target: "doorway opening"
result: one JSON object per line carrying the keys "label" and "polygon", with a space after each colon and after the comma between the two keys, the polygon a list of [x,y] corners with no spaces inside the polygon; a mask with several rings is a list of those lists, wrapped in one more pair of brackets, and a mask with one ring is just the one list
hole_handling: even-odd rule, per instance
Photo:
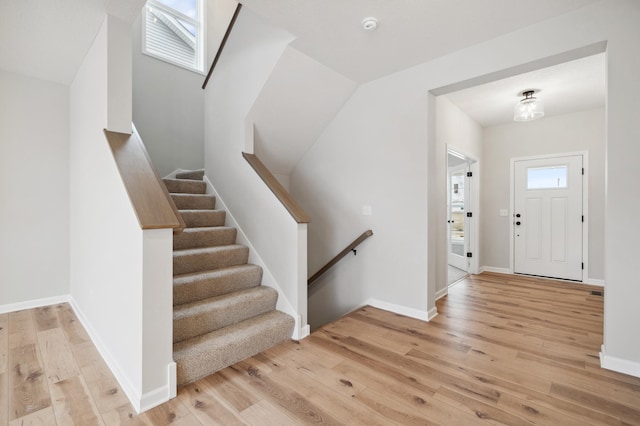
{"label": "doorway opening", "polygon": [[447,285],[452,286],[466,277],[471,271],[471,260],[473,256],[472,246],[474,229],[476,225],[472,204],[475,197],[474,190],[474,173],[472,169],[476,169],[477,161],[452,149],[448,149],[447,154]]}

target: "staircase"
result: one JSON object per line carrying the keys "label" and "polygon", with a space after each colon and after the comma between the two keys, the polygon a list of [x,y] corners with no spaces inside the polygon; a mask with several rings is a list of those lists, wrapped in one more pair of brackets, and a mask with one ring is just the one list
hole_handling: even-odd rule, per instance
{"label": "staircase", "polygon": [[269,287],[261,286],[262,270],[259,266],[248,264],[249,248],[236,244],[237,229],[225,226],[225,211],[215,209],[215,197],[207,194],[202,171],[177,174],[176,179],[163,180],[187,226],[182,233],[174,236],[173,249],[173,302],[174,306],[173,345],[174,359],[177,365],[177,385],[187,384],[217,371],[287,340],[291,337],[295,321],[290,316],[276,310],[277,291]]}

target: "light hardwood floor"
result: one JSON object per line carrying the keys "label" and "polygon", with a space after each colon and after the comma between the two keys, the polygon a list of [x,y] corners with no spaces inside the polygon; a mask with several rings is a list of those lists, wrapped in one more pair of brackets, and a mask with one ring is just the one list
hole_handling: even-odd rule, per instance
{"label": "light hardwood floor", "polygon": [[450,294],[438,302],[439,315],[429,323],[366,307],[322,328],[300,343],[286,343],[178,390],[178,398],[136,417],[126,398],[67,304],[0,315],[0,424],[19,425],[168,425],[295,425],[302,424],[431,425],[505,424],[510,425],[640,425],[640,379],[600,369],[598,353],[602,340],[603,298],[590,294],[594,287],[538,279],[486,273],[468,278],[450,289]]}

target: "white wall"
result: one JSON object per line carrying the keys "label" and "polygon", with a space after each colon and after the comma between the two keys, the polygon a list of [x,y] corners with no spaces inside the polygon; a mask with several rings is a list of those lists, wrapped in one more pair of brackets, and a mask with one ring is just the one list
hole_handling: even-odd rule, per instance
{"label": "white wall", "polygon": [[246,121],[250,110],[287,45],[293,39],[292,35],[269,24],[251,10],[244,8],[240,14],[222,57],[205,92],[205,171],[212,184],[274,278],[279,290],[279,297],[284,297],[293,309],[298,331],[306,328],[307,299],[306,294],[306,243],[306,229],[306,225],[298,225],[240,154],[244,151],[252,152],[253,140],[246,140],[245,136],[252,137],[253,124]]}
{"label": "white wall", "polygon": [[[433,185],[438,180],[435,149],[435,101],[428,91],[489,75],[498,78],[547,66],[570,56],[565,53],[607,40],[608,86],[607,115],[607,194],[605,228],[605,277],[606,281],[604,365],[640,375],[640,340],[632,338],[630,324],[640,323],[640,312],[636,305],[640,292],[634,267],[640,231],[632,216],[625,213],[640,208],[640,197],[628,197],[628,183],[640,181],[640,169],[634,166],[640,156],[640,127],[635,100],[629,93],[640,92],[640,64],[636,48],[640,40],[640,3],[630,0],[606,0],[598,3],[456,52],[396,74],[360,86],[296,169],[308,168],[305,187],[316,188],[316,200],[302,203],[315,219],[309,229],[309,242],[319,237],[323,243],[310,243],[310,258],[320,263],[365,225],[371,223],[376,234],[366,249],[358,252],[360,276],[336,270],[330,281],[342,284],[332,297],[338,299],[349,298],[355,303],[352,286],[357,285],[378,299],[420,310],[433,310],[436,291],[433,250],[427,248],[427,241],[433,242],[439,226],[428,208],[447,201],[438,198]],[[372,203],[374,216],[365,220],[358,215],[363,203]],[[313,184],[322,176],[326,183]],[[423,200],[426,193],[430,204]],[[292,188],[297,177],[292,176]],[[367,253],[365,261],[359,258]]]}
{"label": "white wall", "polygon": [[[228,27],[230,21],[238,4],[236,0],[207,0],[206,6],[207,22],[206,36],[207,62],[209,66],[213,61]],[[207,68],[204,72],[208,72]]]}
{"label": "white wall", "polygon": [[[165,176],[179,168],[187,170],[202,169],[204,165],[204,92],[202,88],[205,75],[170,64],[142,53],[141,36],[141,18],[139,15],[133,24],[132,42],[133,58],[133,120],[154,164],[161,176]],[[235,0],[208,0],[206,7],[208,25],[205,64],[205,74],[217,51],[237,4]]]}
{"label": "white wall", "polygon": [[[425,121],[427,108],[411,99],[406,102],[397,102],[397,87],[370,83],[359,88],[297,165],[291,176],[291,192],[312,218],[308,231],[310,274],[314,273],[364,231],[371,228],[375,234],[359,247],[356,256],[349,255],[321,278],[309,300],[310,323],[315,327],[360,306],[367,299],[372,298],[418,311],[425,319],[427,308],[426,268],[427,252],[426,218],[427,200],[427,172],[425,165],[427,154],[426,133],[420,134],[420,123]],[[362,216],[362,205],[372,206],[372,216]]]}
{"label": "white wall", "polygon": [[0,312],[11,310],[19,303],[67,295],[69,291],[69,100],[68,87],[16,74],[0,71],[0,127],[3,133],[0,145],[0,178],[3,183],[0,192],[3,207],[0,212]]}
{"label": "white wall", "polygon": [[[130,57],[129,24],[109,15],[105,21],[70,88],[70,230],[71,253],[70,288],[72,305],[96,345],[136,409],[143,410],[168,399],[173,391],[169,378],[172,365],[172,344],[171,229],[142,231],[132,207],[103,132],[105,127],[130,125],[131,112],[125,106],[131,103],[130,91],[127,99],[126,92],[131,80],[130,67],[125,66]],[[125,64],[124,70],[114,68],[116,64]]]}
{"label": "white wall", "polygon": [[201,87],[206,76],[165,62],[142,53],[141,44],[141,17],[134,21],[132,39],[133,63],[133,120],[154,164],[162,177],[177,169],[200,169],[204,167],[203,157],[204,153],[203,141],[204,137],[204,92]]}
{"label": "white wall", "polygon": [[[309,317],[312,328],[331,321],[359,306],[371,298],[395,305],[402,311],[408,310],[423,318],[428,316],[425,260],[427,259],[426,210],[428,192],[425,165],[427,145],[414,135],[427,116],[419,117],[420,109],[406,110],[416,105],[400,105],[389,100],[395,95],[382,93],[377,102],[375,90],[367,90],[372,98],[364,98],[354,105],[361,91],[348,103],[296,167],[291,176],[291,192],[313,218],[309,226],[309,271],[314,273],[363,231],[371,228],[375,235],[360,248],[356,257],[347,257],[322,278],[309,299]],[[482,128],[444,97],[436,100],[437,114],[434,191],[446,200],[446,160],[447,144],[479,160],[481,156]],[[443,291],[447,287],[446,250],[446,202],[432,209],[436,223],[442,224],[436,230],[434,255],[441,259],[435,266],[436,291]],[[372,205],[373,216],[362,216],[362,205]],[[373,107],[382,109],[371,116],[365,116]],[[423,291],[413,293],[420,286]]]}
{"label": "white wall", "polygon": [[[288,46],[283,53],[250,112],[250,116],[254,123],[256,137],[254,150],[256,154],[272,173],[289,177],[295,166],[357,87],[355,83],[297,50]],[[285,177],[281,182],[289,179]]]}
{"label": "white wall", "polygon": [[510,217],[499,217],[499,209],[509,209],[510,167],[510,158],[569,152],[587,151],[589,164],[585,166],[588,176],[588,213],[585,218],[588,224],[589,248],[585,278],[604,279],[604,223],[605,189],[604,173],[605,167],[605,109],[597,109],[558,116],[547,117],[529,123],[516,123],[486,128],[484,130],[483,154],[485,161],[482,178],[482,234],[491,237],[482,239],[481,261],[483,266],[510,269],[509,259]]}
{"label": "white wall", "polygon": [[[448,284],[447,269],[448,258],[447,235],[447,227],[446,223],[448,215],[447,210],[447,149],[452,149],[479,162],[482,168],[482,127],[445,97],[441,96],[436,99],[436,154],[437,158],[436,165],[436,183],[439,200],[445,200],[435,207],[437,227],[436,236],[437,241],[436,262],[436,291],[439,296],[445,292]],[[481,212],[471,208],[474,215],[474,223],[479,226],[481,218]],[[480,173],[478,172],[472,177],[474,182],[480,182]],[[472,205],[477,203],[472,200]],[[476,252],[472,248],[470,252]],[[472,245],[475,240],[471,239]]]}
{"label": "white wall", "polygon": [[636,339],[635,328],[629,325],[640,323],[640,311],[636,305],[640,297],[640,288],[637,277],[637,243],[640,239],[640,227],[631,213],[640,210],[640,197],[636,191],[634,196],[629,197],[629,182],[640,182],[640,169],[637,165],[637,160],[640,156],[640,124],[636,99],[628,94],[640,91],[640,61],[637,54],[637,47],[640,41],[640,3],[628,0],[608,3],[610,8],[617,14],[604,14],[604,21],[608,24],[607,68],[608,88],[607,97],[606,192],[605,235],[605,278],[606,284],[604,334],[604,344],[602,350],[602,366],[640,377],[640,339]]}

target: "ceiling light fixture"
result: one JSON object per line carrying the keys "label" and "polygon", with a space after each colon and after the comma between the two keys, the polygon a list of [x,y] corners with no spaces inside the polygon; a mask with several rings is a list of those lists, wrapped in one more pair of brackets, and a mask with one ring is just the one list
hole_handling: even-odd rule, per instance
{"label": "ceiling light fixture", "polygon": [[520,92],[522,93],[518,94],[525,97],[515,105],[514,112],[514,121],[532,121],[544,116],[544,106],[542,100],[533,96],[536,91],[531,89]]}
{"label": "ceiling light fixture", "polygon": [[363,29],[367,31],[374,31],[377,27],[378,23],[378,19],[374,17],[368,17],[363,19],[362,24]]}

